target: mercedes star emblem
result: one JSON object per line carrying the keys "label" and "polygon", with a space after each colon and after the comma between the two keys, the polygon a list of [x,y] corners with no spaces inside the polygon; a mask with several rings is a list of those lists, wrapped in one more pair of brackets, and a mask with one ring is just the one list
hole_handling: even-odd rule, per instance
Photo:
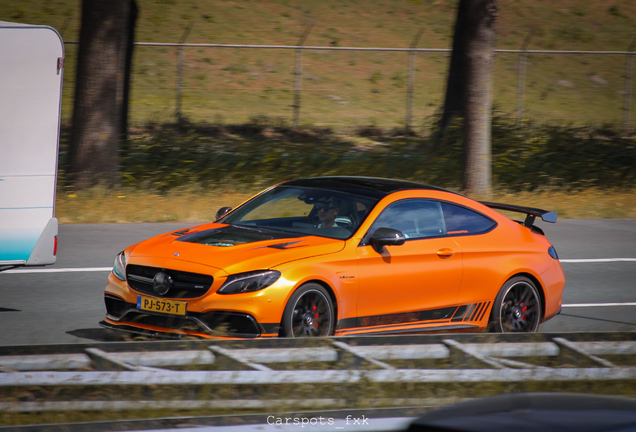
{"label": "mercedes star emblem", "polygon": [[172,278],[167,274],[163,272],[159,272],[154,276],[153,283],[153,290],[159,295],[165,295],[170,289],[172,285]]}

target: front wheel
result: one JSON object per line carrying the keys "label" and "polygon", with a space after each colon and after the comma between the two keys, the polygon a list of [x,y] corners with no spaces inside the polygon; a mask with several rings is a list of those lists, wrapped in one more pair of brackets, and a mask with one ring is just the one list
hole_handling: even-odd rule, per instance
{"label": "front wheel", "polygon": [[503,285],[496,298],[492,310],[490,327],[492,331],[505,333],[514,332],[524,332],[529,333],[536,332],[541,321],[541,300],[536,286],[531,280],[525,277],[519,276],[509,280]]}
{"label": "front wheel", "polygon": [[324,288],[318,284],[314,283],[309,283],[300,287],[291,297],[284,310],[282,324],[283,336],[288,337],[307,337],[330,336],[333,332],[334,324],[335,320],[334,309],[330,296]]}

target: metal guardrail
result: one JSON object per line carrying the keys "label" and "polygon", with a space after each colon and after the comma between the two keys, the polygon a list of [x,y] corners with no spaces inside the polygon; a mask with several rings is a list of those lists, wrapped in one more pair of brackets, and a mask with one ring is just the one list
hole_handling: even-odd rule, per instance
{"label": "metal guardrail", "polygon": [[343,407],[435,406],[462,399],[502,392],[540,390],[585,391],[634,396],[636,380],[636,333],[572,333],[566,334],[499,335],[440,335],[280,340],[175,341],[0,347],[0,413],[17,413],[51,411],[195,410],[199,409],[231,411],[267,409],[320,409]]}

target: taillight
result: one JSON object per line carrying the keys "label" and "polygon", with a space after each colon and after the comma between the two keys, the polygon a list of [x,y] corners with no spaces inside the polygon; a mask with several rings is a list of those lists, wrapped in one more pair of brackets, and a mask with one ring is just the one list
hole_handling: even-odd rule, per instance
{"label": "taillight", "polygon": [[56,235],[54,238],[54,248],[53,255],[55,256],[57,254],[58,240]]}

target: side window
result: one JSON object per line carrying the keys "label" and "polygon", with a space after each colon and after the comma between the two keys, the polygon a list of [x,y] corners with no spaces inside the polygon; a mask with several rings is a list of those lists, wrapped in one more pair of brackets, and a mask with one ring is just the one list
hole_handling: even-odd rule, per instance
{"label": "side window", "polygon": [[495,224],[495,222],[488,218],[476,212],[466,208],[446,203],[441,203],[442,207],[448,235],[460,235],[481,233],[490,230]]}
{"label": "side window", "polygon": [[407,239],[422,238],[446,235],[446,231],[442,214],[440,203],[432,201],[422,200],[408,200],[395,203],[390,206],[381,213],[372,226],[371,231],[372,232],[381,227],[397,229],[403,233]]}

